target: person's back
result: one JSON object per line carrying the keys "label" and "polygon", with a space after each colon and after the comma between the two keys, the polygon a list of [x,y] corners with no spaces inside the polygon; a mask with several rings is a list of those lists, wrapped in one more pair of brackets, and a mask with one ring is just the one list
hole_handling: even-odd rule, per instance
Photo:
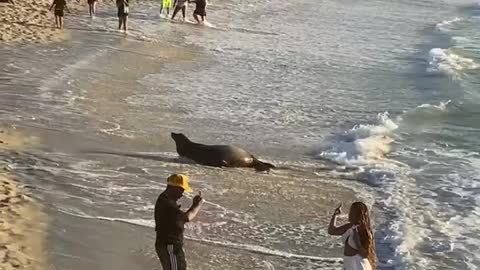
{"label": "person's back", "polygon": [[186,5],[187,1],[188,0],[177,0],[176,2],[176,6],[178,7],[182,7]]}
{"label": "person's back", "polygon": [[62,11],[64,10],[66,5],[66,1],[64,0],[55,0],[54,3],[55,6],[55,10],[62,10]]}
{"label": "person's back", "polygon": [[128,7],[129,3],[129,0],[116,0],[116,2],[117,8],[121,8]]}
{"label": "person's back", "polygon": [[205,9],[205,8],[207,4],[206,0],[196,0],[196,8],[198,8]]}
{"label": "person's back", "polygon": [[176,204],[174,200],[170,199],[166,193],[162,193],[158,198],[155,205],[154,216],[156,225],[155,230],[157,234],[157,242],[165,244],[183,245],[183,239],[184,225],[187,221],[184,213],[180,210],[178,205]]}
{"label": "person's back", "polygon": [[344,246],[344,259],[343,257],[344,265],[343,269],[348,270],[376,270],[376,258],[375,245],[372,230],[370,223],[370,215],[367,206],[361,202],[355,202],[351,205],[348,217],[349,222],[337,227],[336,222],[337,216],[341,214],[341,205],[335,209],[329,224],[328,231],[329,235],[341,235]]}
{"label": "person's back", "polygon": [[116,0],[117,10],[117,15],[119,20],[119,24],[118,29],[121,30],[123,24],[123,29],[126,34],[127,30],[127,26],[129,10],[129,1],[127,0]]}
{"label": "person's back", "polygon": [[49,9],[49,10],[53,10],[51,9],[54,8],[55,21],[56,27],[62,29],[63,27],[63,23],[64,9],[65,9],[69,12],[70,12],[68,8],[65,0],[54,0],[52,3],[52,4]]}

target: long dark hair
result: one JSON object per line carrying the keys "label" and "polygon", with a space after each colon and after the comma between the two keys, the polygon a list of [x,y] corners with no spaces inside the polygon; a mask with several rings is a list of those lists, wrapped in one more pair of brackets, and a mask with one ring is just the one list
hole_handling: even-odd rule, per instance
{"label": "long dark hair", "polygon": [[351,205],[350,212],[350,221],[356,225],[359,225],[358,230],[361,246],[367,250],[367,258],[371,265],[373,270],[375,270],[377,265],[377,261],[375,248],[375,244],[372,231],[369,212],[367,207],[364,203],[360,202],[355,202]]}

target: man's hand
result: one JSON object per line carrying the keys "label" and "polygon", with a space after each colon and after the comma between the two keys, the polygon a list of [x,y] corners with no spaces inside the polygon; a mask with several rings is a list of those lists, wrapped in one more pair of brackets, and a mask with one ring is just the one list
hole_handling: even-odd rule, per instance
{"label": "man's hand", "polygon": [[193,205],[195,207],[196,207],[203,203],[203,199],[200,191],[199,194],[194,197],[193,200],[192,206]]}
{"label": "man's hand", "polygon": [[201,192],[199,192],[199,194],[194,197],[193,200],[191,208],[186,212],[187,221],[192,221],[197,215],[200,210],[200,207],[203,202],[203,199],[201,195]]}

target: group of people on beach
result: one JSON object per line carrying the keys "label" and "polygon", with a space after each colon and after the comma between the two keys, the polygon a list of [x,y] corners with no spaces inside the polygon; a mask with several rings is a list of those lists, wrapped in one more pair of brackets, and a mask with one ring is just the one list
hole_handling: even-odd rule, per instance
{"label": "group of people on beach", "polygon": [[[162,266],[164,270],[187,270],[187,265],[183,248],[184,238],[184,227],[185,223],[192,221],[198,214],[204,201],[200,193],[194,197],[191,207],[185,212],[181,210],[177,202],[185,192],[189,193],[193,191],[189,184],[188,176],[180,174],[173,174],[167,178],[167,188],[157,198],[154,209],[155,228],[156,234],[155,249]],[[328,227],[328,234],[333,235],[342,236],[344,261],[344,270],[376,270],[377,263],[374,239],[370,221],[370,215],[367,206],[361,202],[354,202],[350,207],[348,215],[348,222],[340,226],[337,226],[337,218],[342,212],[342,205],[338,206],[334,211]]]}
{"label": "group of people on beach", "polygon": [[163,10],[167,10],[166,11],[168,17],[170,13],[170,9],[174,8],[171,20],[174,20],[177,14],[181,11],[182,13],[183,20],[186,21],[186,12],[188,3],[195,3],[196,7],[193,13],[193,16],[197,23],[204,23],[206,18],[206,8],[208,3],[207,0],[174,0],[174,2],[171,0],[161,0],[160,7],[160,13],[161,15]]}
{"label": "group of people on beach", "polygon": [[[206,9],[208,2],[207,0],[160,0],[160,16],[163,10],[167,10],[167,17],[169,14],[171,9],[173,9],[171,20],[174,20],[178,12],[182,11],[183,21],[186,21],[186,12],[188,3],[195,3],[196,7],[193,13],[194,18],[198,24],[205,23],[206,17]],[[116,0],[117,14],[119,21],[118,29],[126,32],[127,28],[129,9],[129,0]],[[55,21],[56,28],[63,29],[63,25],[64,9],[70,13],[70,11],[65,0],[53,0],[49,10],[54,9]],[[89,13],[91,17],[95,17],[97,0],[87,0],[89,8]]]}

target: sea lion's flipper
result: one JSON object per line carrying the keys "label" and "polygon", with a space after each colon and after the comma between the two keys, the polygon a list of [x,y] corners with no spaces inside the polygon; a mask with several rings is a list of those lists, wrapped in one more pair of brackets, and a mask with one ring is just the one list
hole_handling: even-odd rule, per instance
{"label": "sea lion's flipper", "polygon": [[275,166],[274,165],[269,163],[263,162],[254,157],[253,158],[253,167],[254,167],[256,171],[268,171],[273,168],[275,168]]}
{"label": "sea lion's flipper", "polygon": [[221,163],[222,165],[220,166],[225,167],[229,167],[229,165],[227,161],[226,160],[222,160]]}

